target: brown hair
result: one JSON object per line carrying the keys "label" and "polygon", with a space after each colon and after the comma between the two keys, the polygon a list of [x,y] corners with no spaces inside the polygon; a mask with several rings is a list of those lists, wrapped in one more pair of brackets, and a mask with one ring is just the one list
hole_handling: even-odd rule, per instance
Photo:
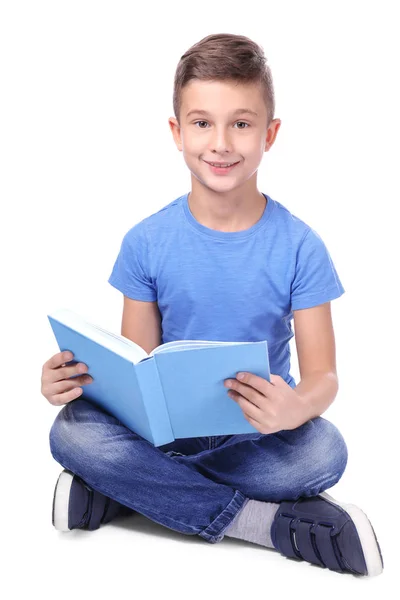
{"label": "brown hair", "polygon": [[192,79],[205,80],[214,80],[218,81],[231,80],[242,83],[257,83],[261,84],[267,111],[267,127],[274,118],[275,104],[272,75],[262,48],[253,41],[245,36],[232,34],[212,34],[202,39],[187,50],[181,57],[175,73],[173,97],[173,109],[177,120],[180,126],[181,93],[184,86]]}

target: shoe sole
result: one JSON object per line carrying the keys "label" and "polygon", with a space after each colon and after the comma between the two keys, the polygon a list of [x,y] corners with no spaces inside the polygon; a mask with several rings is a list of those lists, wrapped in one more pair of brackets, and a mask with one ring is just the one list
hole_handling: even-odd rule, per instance
{"label": "shoe sole", "polygon": [[69,502],[70,496],[70,492],[74,476],[67,471],[63,471],[60,475],[57,481],[54,493],[53,503],[52,522],[55,528],[60,531],[68,532],[72,530],[68,526]]}
{"label": "shoe sole", "polygon": [[375,534],[371,524],[365,513],[355,505],[342,503],[338,501],[325,492],[318,494],[318,495],[333,504],[343,509],[351,518],[356,528],[361,544],[367,568],[367,576],[374,576],[379,575],[383,570],[383,563]]}

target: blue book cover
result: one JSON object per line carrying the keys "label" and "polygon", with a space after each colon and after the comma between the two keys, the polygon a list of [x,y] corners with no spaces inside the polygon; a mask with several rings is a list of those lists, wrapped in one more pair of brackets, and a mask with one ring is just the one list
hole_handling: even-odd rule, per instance
{"label": "blue book cover", "polygon": [[249,342],[238,342],[195,340],[181,340],[161,344],[149,354],[131,340],[101,328],[67,309],[59,309],[47,315],[61,353],[69,349],[74,355],[73,362],[84,362],[88,367],[88,373],[93,377],[93,382],[83,387],[83,397],[118,418],[124,425],[156,446],[167,444],[178,438],[224,435],[258,432],[245,418],[239,405],[228,396],[224,380],[236,377],[237,372],[242,371],[253,373],[270,381],[270,371],[267,341]]}

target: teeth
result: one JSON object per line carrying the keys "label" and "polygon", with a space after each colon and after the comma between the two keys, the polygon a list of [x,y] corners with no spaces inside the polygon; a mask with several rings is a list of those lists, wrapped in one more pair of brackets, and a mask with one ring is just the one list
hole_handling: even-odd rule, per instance
{"label": "teeth", "polygon": [[224,167],[228,167],[236,163],[219,164],[211,163],[208,164],[211,164],[213,166],[220,167],[220,168]]}

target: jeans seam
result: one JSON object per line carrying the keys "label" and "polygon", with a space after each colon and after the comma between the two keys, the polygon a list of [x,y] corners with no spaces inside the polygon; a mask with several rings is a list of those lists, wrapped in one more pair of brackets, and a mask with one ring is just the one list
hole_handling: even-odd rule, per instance
{"label": "jeans seam", "polygon": [[199,532],[199,536],[203,537],[207,542],[214,543],[221,541],[224,537],[223,533],[231,523],[238,513],[247,503],[249,499],[243,493],[236,489],[233,498],[221,513],[214,519],[210,525],[206,527],[203,531]]}

